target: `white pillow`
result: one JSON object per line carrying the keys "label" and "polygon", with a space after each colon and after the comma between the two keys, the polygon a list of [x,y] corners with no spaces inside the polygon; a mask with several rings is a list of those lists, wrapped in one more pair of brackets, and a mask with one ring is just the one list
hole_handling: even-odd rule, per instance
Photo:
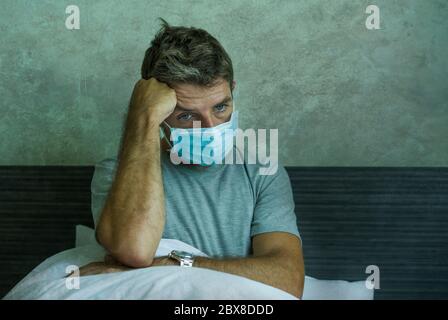
{"label": "white pillow", "polygon": [[342,280],[320,280],[309,276],[305,276],[305,282],[302,300],[374,300],[374,289],[368,289],[365,285],[365,281],[358,281],[350,282]]}
{"label": "white pillow", "polygon": [[[365,285],[365,281],[357,281],[351,282],[343,280],[322,280],[307,276],[305,276],[304,292],[303,293],[302,300],[373,300],[374,296],[374,289],[368,289]],[[94,244],[97,244],[94,230],[84,225],[76,225],[76,247]],[[169,248],[159,248],[158,253],[166,251],[166,255],[169,251]],[[173,241],[178,242],[178,245],[184,244],[179,241],[173,240],[168,244],[173,245]],[[200,251],[195,250],[195,254],[200,254]]]}
{"label": "white pillow", "polygon": [[95,238],[95,234],[94,230],[86,226],[82,225],[76,225],[76,236],[75,247],[79,247],[92,244],[96,244],[97,242]]}

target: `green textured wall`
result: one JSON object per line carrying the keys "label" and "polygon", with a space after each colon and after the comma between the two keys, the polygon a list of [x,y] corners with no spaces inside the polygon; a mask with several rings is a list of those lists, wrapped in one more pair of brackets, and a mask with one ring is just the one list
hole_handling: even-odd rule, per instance
{"label": "green textured wall", "polygon": [[[158,17],[162,17],[172,24],[201,27],[207,30],[221,41],[233,59],[237,82],[236,101],[241,113],[242,128],[279,128],[280,160],[287,165],[334,166],[448,166],[448,9],[446,0],[368,1],[343,0],[275,1],[136,1],[2,1],[0,13],[0,135],[0,165],[90,164],[117,153],[123,119],[134,83],[138,78],[144,52],[159,26]],[[65,7],[70,4],[78,5],[81,12],[81,30],[66,30],[65,25]],[[378,5],[381,11],[381,30],[366,30],[366,7],[370,4]]]}

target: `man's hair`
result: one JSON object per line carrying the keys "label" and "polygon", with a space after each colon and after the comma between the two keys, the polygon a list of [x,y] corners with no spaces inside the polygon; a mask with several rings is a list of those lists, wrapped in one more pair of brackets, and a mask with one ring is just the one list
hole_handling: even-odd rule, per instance
{"label": "man's hair", "polygon": [[193,27],[171,26],[163,19],[159,18],[162,22],[162,27],[151,42],[150,47],[146,50],[144,60],[141,69],[141,75],[143,79],[148,79],[154,76],[157,80],[168,84],[183,84],[185,83],[203,86],[214,86],[219,78],[226,79],[232,89],[233,75],[233,68],[231,59],[219,42],[205,30]]}

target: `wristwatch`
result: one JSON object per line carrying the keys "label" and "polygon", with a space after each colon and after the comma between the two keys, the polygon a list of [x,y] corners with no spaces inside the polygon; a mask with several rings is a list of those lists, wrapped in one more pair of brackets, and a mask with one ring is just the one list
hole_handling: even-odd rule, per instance
{"label": "wristwatch", "polygon": [[193,254],[183,251],[173,250],[169,253],[168,257],[172,259],[176,260],[181,263],[180,264],[181,267],[191,267],[193,266],[194,258]]}

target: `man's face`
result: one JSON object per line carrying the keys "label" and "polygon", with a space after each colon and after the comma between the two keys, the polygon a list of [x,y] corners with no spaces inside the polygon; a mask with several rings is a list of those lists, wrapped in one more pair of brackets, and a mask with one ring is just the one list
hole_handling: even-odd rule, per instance
{"label": "man's face", "polygon": [[[188,84],[180,84],[171,86],[176,91],[177,100],[177,104],[174,111],[165,121],[173,128],[193,128],[193,121],[201,121],[201,127],[213,127],[223,123],[229,121],[233,108],[233,101],[230,87],[228,81],[221,79],[214,87],[205,87]],[[232,90],[235,86],[235,81],[233,81]]]}

